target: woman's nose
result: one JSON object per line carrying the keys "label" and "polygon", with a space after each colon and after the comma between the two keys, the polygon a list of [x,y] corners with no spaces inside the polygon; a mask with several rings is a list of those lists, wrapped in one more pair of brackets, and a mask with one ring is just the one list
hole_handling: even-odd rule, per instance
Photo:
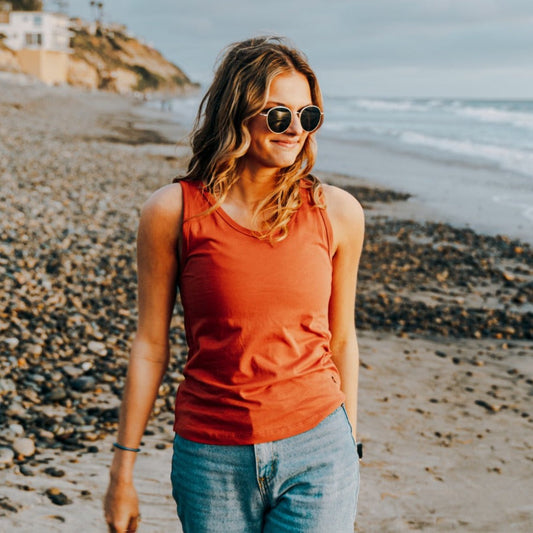
{"label": "woman's nose", "polygon": [[304,131],[301,124],[300,118],[298,113],[294,112],[292,114],[292,119],[290,124],[288,128],[285,133],[293,134],[294,135],[298,135],[302,133]]}

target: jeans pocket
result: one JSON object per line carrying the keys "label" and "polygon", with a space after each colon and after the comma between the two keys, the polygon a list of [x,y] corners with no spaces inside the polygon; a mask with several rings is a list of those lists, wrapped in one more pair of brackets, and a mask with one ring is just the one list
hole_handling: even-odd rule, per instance
{"label": "jeans pocket", "polygon": [[350,421],[346,410],[344,402],[341,406],[342,412],[343,412],[350,431],[351,437],[352,435],[352,440],[354,440],[354,444],[355,446],[355,441],[353,438],[353,428]]}
{"label": "jeans pocket", "polygon": [[357,466],[359,463],[359,456],[357,448],[357,444],[353,436],[353,428],[348,417],[346,409],[344,403],[340,405],[345,418],[349,432],[352,444],[354,449],[356,460]]}

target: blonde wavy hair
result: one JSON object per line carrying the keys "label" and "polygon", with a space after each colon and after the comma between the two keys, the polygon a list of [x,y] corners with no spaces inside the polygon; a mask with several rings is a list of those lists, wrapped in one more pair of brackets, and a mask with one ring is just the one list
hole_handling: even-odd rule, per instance
{"label": "blonde wavy hair", "polygon": [[[215,199],[215,203],[206,213],[212,212],[223,203],[230,189],[238,179],[240,161],[247,152],[252,140],[247,124],[250,119],[260,113],[266,105],[268,89],[273,79],[280,74],[293,71],[303,74],[308,80],[313,104],[323,108],[322,96],[317,79],[302,52],[291,46],[281,37],[257,37],[232,44],[226,48],[220,60],[212,83],[201,102],[191,136],[192,155],[186,175],[173,181],[181,179],[203,183],[205,188]],[[323,208],[324,204],[319,180],[309,174],[316,158],[316,143],[313,134],[309,134],[294,164],[279,170],[274,188],[270,194],[261,201],[254,211],[254,223],[260,222],[261,231],[256,232],[256,237],[274,242],[286,238],[291,217],[301,205],[300,183],[310,190],[313,204]]]}

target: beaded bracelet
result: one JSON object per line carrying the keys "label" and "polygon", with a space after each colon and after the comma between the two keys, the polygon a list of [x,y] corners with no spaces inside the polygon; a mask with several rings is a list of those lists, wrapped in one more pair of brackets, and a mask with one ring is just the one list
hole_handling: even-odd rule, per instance
{"label": "beaded bracelet", "polygon": [[141,449],[139,448],[133,448],[127,447],[122,445],[117,442],[114,442],[113,445],[116,448],[123,450],[137,453],[141,451]]}

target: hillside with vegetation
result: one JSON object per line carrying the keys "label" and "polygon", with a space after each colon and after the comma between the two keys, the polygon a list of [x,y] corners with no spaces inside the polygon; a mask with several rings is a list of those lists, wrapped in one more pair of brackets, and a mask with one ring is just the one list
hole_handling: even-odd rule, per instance
{"label": "hillside with vegetation", "polygon": [[134,92],[169,94],[182,93],[196,86],[181,69],[164,58],[160,52],[130,36],[125,31],[106,29],[99,26],[93,34],[87,26],[77,25],[73,30],[72,46],[73,52],[69,61],[69,83],[73,85],[114,91],[123,93]]}

